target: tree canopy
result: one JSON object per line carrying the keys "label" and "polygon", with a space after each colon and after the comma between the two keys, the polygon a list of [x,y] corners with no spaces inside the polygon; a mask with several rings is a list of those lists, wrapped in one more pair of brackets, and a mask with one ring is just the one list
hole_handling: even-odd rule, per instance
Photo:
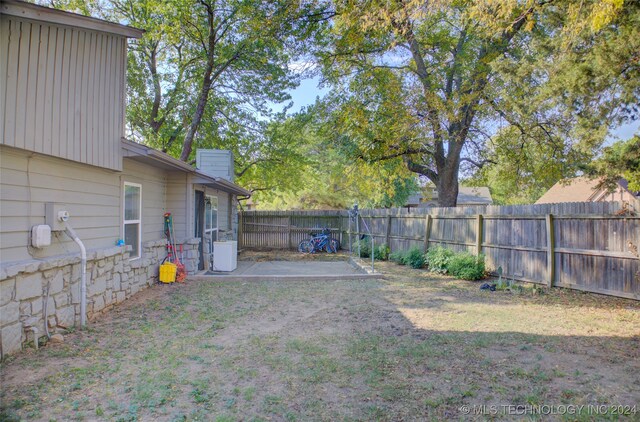
{"label": "tree canopy", "polygon": [[620,141],[604,149],[603,154],[600,158],[582,167],[588,176],[599,178],[601,186],[612,191],[618,188],[618,182],[621,177],[625,178],[628,182],[628,187],[630,191],[640,192],[640,136],[636,135],[627,141]]}
{"label": "tree canopy", "polygon": [[[318,51],[327,80],[335,87],[331,101],[336,104],[336,121],[345,138],[356,143],[352,156],[370,162],[401,158],[408,169],[430,179],[437,186],[441,206],[456,205],[459,176],[462,172],[497,164],[503,167],[493,169],[491,177],[499,176],[515,166],[526,172],[532,192],[547,188],[582,161],[590,159],[612,126],[625,119],[637,117],[638,79],[638,2],[507,1],[471,2],[458,1],[424,2],[366,2],[342,1],[337,3],[329,51]],[[545,161],[536,168],[531,163],[517,163],[522,156],[517,151]],[[510,182],[503,186],[507,191],[518,192]]]}
{"label": "tree canopy", "polygon": [[[192,163],[195,148],[219,148],[234,151],[237,181],[255,192],[259,202],[273,206],[320,207],[345,207],[354,200],[373,206],[401,205],[417,188],[417,175],[435,184],[441,206],[456,205],[459,181],[490,186],[497,201],[507,203],[531,202],[558,180],[576,175],[594,158],[612,127],[639,118],[640,78],[640,0],[490,0],[479,2],[460,0],[327,1],[185,0],[57,0],[51,5],[122,22],[146,30],[142,39],[130,43],[128,70],[127,136]],[[325,84],[333,90],[317,104],[293,116],[272,110],[273,104],[287,104],[290,90],[309,74],[307,63],[319,64]],[[615,146],[600,162],[622,157],[629,150]]]}

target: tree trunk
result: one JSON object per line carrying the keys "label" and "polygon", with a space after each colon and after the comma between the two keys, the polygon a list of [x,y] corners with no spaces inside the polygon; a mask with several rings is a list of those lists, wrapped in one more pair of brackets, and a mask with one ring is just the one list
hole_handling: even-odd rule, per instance
{"label": "tree trunk", "polygon": [[181,154],[180,160],[187,161],[192,150],[193,141],[202,119],[207,102],[211,85],[210,75],[211,73],[211,68],[208,68],[204,78],[197,106],[187,133],[185,137]]}
{"label": "tree trunk", "polygon": [[438,198],[438,202],[441,207],[456,207],[459,188],[458,187],[458,168],[457,165],[455,169],[444,169],[444,171],[440,172],[437,186]]}

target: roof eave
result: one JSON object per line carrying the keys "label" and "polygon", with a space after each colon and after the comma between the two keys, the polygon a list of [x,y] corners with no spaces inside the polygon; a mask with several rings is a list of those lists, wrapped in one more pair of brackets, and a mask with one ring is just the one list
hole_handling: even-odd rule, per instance
{"label": "roof eave", "polygon": [[50,23],[64,25],[114,34],[130,38],[140,38],[145,32],[140,29],[74,13],[37,5],[16,0],[3,0],[0,4],[0,14],[15,16]]}
{"label": "roof eave", "polygon": [[193,182],[201,184],[230,193],[250,197],[252,194],[252,192],[224,179],[210,176],[205,173],[195,170],[196,180],[195,178]]}
{"label": "roof eave", "polygon": [[177,170],[190,173],[196,171],[192,166],[165,153],[135,142],[122,138],[121,141],[121,145],[124,150],[128,152],[127,157],[134,158],[137,156],[147,158]]}

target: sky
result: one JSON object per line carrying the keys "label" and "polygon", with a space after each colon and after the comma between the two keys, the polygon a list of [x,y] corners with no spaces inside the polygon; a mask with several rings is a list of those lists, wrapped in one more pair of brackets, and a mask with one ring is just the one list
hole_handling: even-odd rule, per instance
{"label": "sky", "polygon": [[[297,88],[289,92],[292,98],[293,106],[289,111],[289,113],[294,113],[299,111],[304,107],[313,104],[318,97],[322,97],[330,90],[326,88],[319,88],[318,86],[320,81],[318,77],[303,80]],[[625,140],[630,138],[636,133],[640,133],[640,120],[622,126],[613,131],[606,144],[614,143],[617,140]],[[274,109],[280,109],[279,107],[275,106]]]}

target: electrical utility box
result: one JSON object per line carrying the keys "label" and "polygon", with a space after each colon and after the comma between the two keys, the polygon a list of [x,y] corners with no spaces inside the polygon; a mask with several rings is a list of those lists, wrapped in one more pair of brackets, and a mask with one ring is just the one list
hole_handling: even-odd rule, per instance
{"label": "electrical utility box", "polygon": [[69,218],[69,213],[67,209],[66,205],[57,203],[50,202],[45,204],[45,224],[51,227],[51,231],[64,231],[66,228],[66,222]]}
{"label": "electrical utility box", "polygon": [[51,245],[51,227],[48,225],[37,225],[32,227],[31,236],[31,243],[33,247],[38,248],[43,248]]}

